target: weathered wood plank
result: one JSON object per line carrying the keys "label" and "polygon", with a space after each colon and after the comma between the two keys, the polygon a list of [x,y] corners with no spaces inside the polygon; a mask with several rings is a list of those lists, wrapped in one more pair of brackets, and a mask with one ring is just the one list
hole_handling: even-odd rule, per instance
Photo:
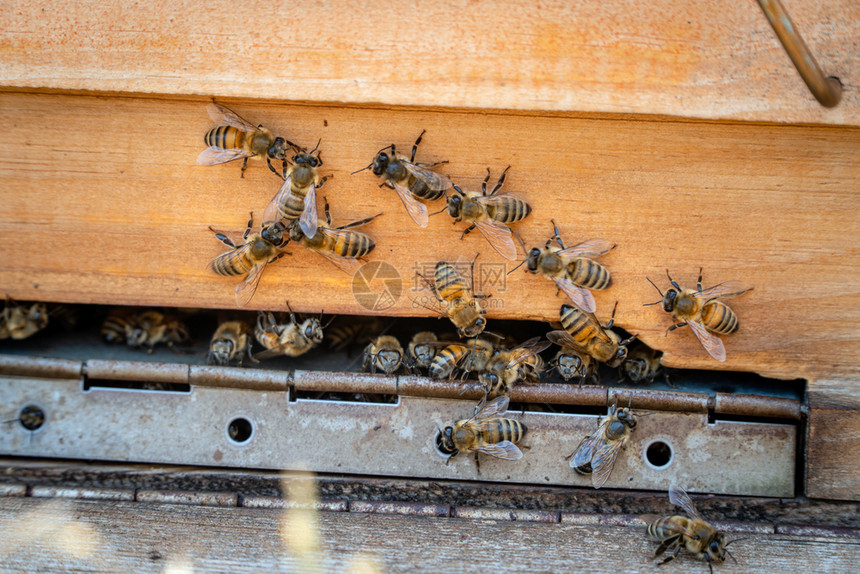
{"label": "weathered wood plank", "polygon": [[818,498],[856,500],[860,499],[860,474],[857,469],[860,465],[860,415],[856,409],[836,409],[814,408],[810,410],[807,454],[808,483],[807,496]]}
{"label": "weathered wood plank", "polygon": [[274,4],[261,0],[246,1],[239,7],[227,1],[210,2],[204,7],[190,0],[142,5],[81,1],[44,8],[42,3],[12,1],[7,7],[0,37],[0,86],[71,90],[190,94],[313,101],[482,108],[660,114],[692,117],[804,123],[860,124],[860,93],[855,89],[860,72],[856,41],[860,34],[860,6],[851,0],[784,2],[798,29],[827,74],[840,77],[846,86],[840,106],[829,110],[821,107],[808,91],[755,2],[720,4],[705,1],[567,2],[556,0],[541,3],[497,1],[474,3],[461,0],[409,4],[367,2],[295,2]]}

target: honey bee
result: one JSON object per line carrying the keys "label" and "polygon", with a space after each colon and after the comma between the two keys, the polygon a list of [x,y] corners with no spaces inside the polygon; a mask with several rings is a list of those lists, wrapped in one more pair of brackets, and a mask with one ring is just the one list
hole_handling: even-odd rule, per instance
{"label": "honey bee", "polygon": [[591,474],[594,488],[599,488],[603,486],[610,476],[619,452],[629,439],[631,433],[636,427],[636,417],[630,408],[617,409],[617,404],[612,406],[609,415],[600,422],[597,431],[592,435],[588,436],[583,439],[570,459],[570,466],[580,474]]}
{"label": "honey bee", "polygon": [[476,338],[460,342],[440,343],[440,347],[429,367],[429,376],[435,380],[450,379],[456,369],[461,369],[464,378],[469,372],[479,372],[484,369],[496,351],[495,345],[484,338]]}
{"label": "honey bee", "polygon": [[317,231],[313,237],[307,237],[299,227],[294,223],[288,227],[289,239],[300,243],[307,248],[317,252],[337,267],[345,272],[353,274],[359,264],[358,259],[365,257],[375,248],[375,241],[367,234],[349,229],[366,225],[382,214],[377,215],[337,227],[331,227],[331,218],[328,203],[325,199],[325,210],[326,222],[318,222]]}
{"label": "honey bee", "polygon": [[495,195],[503,185],[509,165],[504,171],[490,193],[487,193],[487,185],[490,175],[489,170],[482,184],[482,192],[465,192],[456,185],[452,186],[456,193],[448,196],[447,210],[454,219],[455,223],[464,220],[471,224],[463,231],[461,238],[476,228],[481,232],[493,248],[506,259],[517,260],[517,251],[512,236],[512,231],[506,224],[517,222],[528,216],[531,211],[530,205],[523,200],[506,195]]}
{"label": "honey bee", "polygon": [[394,144],[381,149],[375,156],[371,164],[353,174],[370,168],[375,175],[383,178],[383,182],[380,186],[385,185],[396,191],[407,212],[416,224],[423,228],[427,227],[429,218],[426,206],[417,199],[431,201],[439,199],[451,185],[449,178],[428,168],[448,162],[444,161],[430,164],[414,162],[416,151],[426,130],[423,130],[413,146],[411,156],[408,161],[405,156],[396,152]]}
{"label": "honey bee", "polygon": [[700,268],[696,290],[682,288],[672,279],[667,270],[667,276],[673,288],[664,293],[649,279],[648,280],[662,296],[662,300],[645,305],[662,304],[664,311],[671,313],[673,318],[677,323],[668,328],[667,333],[679,327],[689,325],[701,344],[711,357],[720,362],[725,361],[726,356],[724,344],[716,334],[726,335],[737,331],[739,324],[736,314],[725,304],[715,299],[738,296],[752,289],[744,285],[739,281],[728,281],[704,290],[702,288],[702,269]]}
{"label": "honey bee", "polygon": [[713,563],[722,563],[727,555],[736,561],[728,549],[729,545],[742,539],[727,541],[725,535],[703,519],[687,493],[679,486],[672,484],[669,489],[669,498],[671,503],[682,508],[688,516],[675,515],[663,517],[647,516],[649,523],[647,531],[649,538],[661,543],[655,552],[655,558],[660,556],[668,550],[670,554],[656,565],[662,565],[675,559],[682,549],[694,555],[697,559],[707,561],[710,573],[713,574]]}
{"label": "honey bee", "polygon": [[[483,318],[484,311],[477,302],[476,298],[487,297],[483,295],[475,295],[471,289],[467,288],[460,274],[452,264],[441,261],[435,266],[434,279],[432,283],[420,274],[418,276],[424,280],[440,305],[444,307],[444,314],[449,318],[456,328],[460,337],[475,337],[484,331],[487,321]],[[471,275],[474,276],[474,260]]]}
{"label": "honey bee", "polygon": [[438,337],[433,331],[422,331],[415,334],[412,338],[407,348],[407,355],[412,362],[413,367],[425,369],[429,368],[437,353],[438,349]]}
{"label": "honey bee", "polygon": [[162,344],[169,346],[186,343],[190,338],[187,326],[175,317],[156,311],[145,311],[134,316],[133,320],[125,323],[125,339],[128,346],[135,348],[147,347],[147,352],[152,353],[155,346]]}
{"label": "honey bee", "polygon": [[586,313],[577,307],[569,305],[562,305],[560,312],[560,318],[563,329],[572,337],[564,340],[564,346],[588,355],[599,362],[604,363],[613,368],[617,367],[627,358],[627,346],[635,337],[631,337],[622,341],[616,332],[610,330],[614,322],[615,309],[613,309],[612,317],[607,325],[603,326],[593,314]]}
{"label": "honey bee", "polygon": [[300,324],[287,301],[287,307],[289,311],[289,321],[285,323],[279,323],[272,313],[259,312],[254,334],[256,339],[266,350],[254,355],[255,359],[266,359],[282,355],[290,357],[297,357],[306,353],[321,343],[324,337],[321,319],[316,317],[304,319]]}
{"label": "honey bee", "polygon": [[103,323],[101,330],[101,334],[104,341],[109,344],[121,344],[126,342],[126,333],[133,327],[130,325],[134,320],[134,314],[131,310],[125,309],[115,309],[110,312]]}
{"label": "honey bee", "polygon": [[272,263],[288,253],[281,250],[286,243],[281,225],[277,224],[262,227],[261,232],[250,235],[253,224],[253,211],[243,236],[243,244],[238,246],[229,238],[223,234],[209,228],[221,242],[232,249],[216,257],[210,263],[211,269],[216,273],[223,276],[233,276],[246,275],[245,279],[237,286],[235,291],[237,304],[243,306],[250,302],[256,290],[263,273],[268,264]]}
{"label": "honey bee", "polygon": [[285,171],[283,184],[268,205],[263,216],[264,225],[283,220],[287,222],[287,226],[298,219],[299,224],[306,237],[310,239],[316,234],[318,225],[318,215],[316,203],[316,191],[330,176],[320,177],[317,168],[323,165],[320,154],[314,155],[318,148],[314,148],[310,153],[301,148],[293,157],[290,167]]}
{"label": "honey bee", "polygon": [[252,342],[252,329],[245,321],[228,321],[220,324],[213,335],[210,343],[208,359],[209,364],[227,365],[235,359],[241,366],[246,355],[251,361],[256,361],[251,354]]}
{"label": "honey bee", "polygon": [[566,382],[578,376],[580,386],[588,382],[597,383],[597,363],[590,355],[584,352],[582,348],[568,332],[563,330],[557,330],[547,333],[547,339],[561,347],[554,358],[552,363],[558,372]]}
{"label": "honey bee", "polygon": [[376,372],[377,368],[387,374],[392,374],[400,369],[404,356],[403,349],[399,342],[394,336],[384,335],[376,338],[365,348],[363,358],[363,369],[372,373]]}
{"label": "honey bee", "polygon": [[222,164],[242,158],[241,177],[244,177],[248,159],[265,157],[270,170],[277,175],[281,176],[271,163],[272,159],[284,161],[287,147],[295,145],[281,137],[276,137],[267,129],[261,125],[255,126],[227,108],[218,104],[210,103],[206,108],[211,118],[222,125],[212,129],[204,136],[204,141],[209,147],[199,154],[197,161],[202,165],[213,165]]}
{"label": "honey bee", "polygon": [[499,350],[486,364],[483,370],[479,372],[478,379],[484,391],[486,397],[500,394],[509,395],[514,383],[522,381],[536,382],[540,372],[544,370],[544,364],[542,358],[538,354],[550,346],[551,342],[543,340],[539,337],[535,337],[510,350]]}
{"label": "honey bee", "polygon": [[482,453],[506,460],[517,460],[522,458],[522,452],[516,444],[522,440],[528,429],[522,422],[511,419],[493,417],[503,414],[507,409],[509,402],[508,397],[499,397],[485,404],[472,418],[456,422],[453,426],[446,426],[438,435],[436,441],[440,452],[449,456],[447,462],[461,452],[465,453],[474,452],[475,461],[478,466],[478,454]]}
{"label": "honey bee", "polygon": [[[605,254],[615,247],[614,243],[601,239],[590,239],[566,249],[560,237],[558,228],[553,220],[554,234],[546,243],[543,249],[535,247],[529,251],[526,261],[528,272],[541,275],[554,281],[559,289],[565,293],[576,306],[589,313],[593,313],[596,308],[594,298],[590,290],[604,290],[611,285],[611,275],[607,269],[590,258]],[[554,238],[560,247],[552,247],[551,243]]]}
{"label": "honey bee", "polygon": [[640,342],[638,342],[630,347],[627,359],[622,363],[621,367],[622,381],[624,376],[635,384],[647,384],[653,382],[658,375],[662,374],[668,383],[669,379],[663,368],[661,360],[663,354]]}
{"label": "honey bee", "polygon": [[9,338],[17,340],[25,339],[46,328],[49,321],[49,314],[46,304],[39,302],[33,303],[28,306],[19,304],[7,296],[6,302],[0,320],[0,340]]}

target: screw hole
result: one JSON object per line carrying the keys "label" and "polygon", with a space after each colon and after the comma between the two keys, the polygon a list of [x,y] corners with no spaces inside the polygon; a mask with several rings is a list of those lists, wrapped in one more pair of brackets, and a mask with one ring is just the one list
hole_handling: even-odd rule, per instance
{"label": "screw hole", "polygon": [[646,459],[648,463],[657,468],[662,468],[668,465],[672,460],[672,449],[667,443],[660,441],[655,441],[648,446],[646,450]]}
{"label": "screw hole", "polygon": [[19,418],[20,424],[26,429],[30,431],[34,431],[40,428],[45,423],[45,414],[42,409],[34,405],[27,405],[20,411]]}
{"label": "screw hole", "polygon": [[253,425],[249,420],[240,417],[232,420],[229,424],[227,429],[229,438],[234,442],[239,444],[247,442],[251,437],[253,433]]}

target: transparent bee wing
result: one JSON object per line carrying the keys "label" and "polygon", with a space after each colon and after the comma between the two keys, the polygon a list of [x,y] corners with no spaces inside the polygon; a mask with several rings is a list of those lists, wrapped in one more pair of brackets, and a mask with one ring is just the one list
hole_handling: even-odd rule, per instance
{"label": "transparent bee wing", "polygon": [[501,396],[485,404],[486,405],[474,415],[473,419],[477,421],[488,419],[494,416],[503,414],[507,410],[509,403],[509,397]]}
{"label": "transparent bee wing", "polygon": [[478,229],[496,251],[503,257],[509,260],[517,260],[517,252],[510,228],[503,224],[490,219],[473,221]]}
{"label": "transparent bee wing", "polygon": [[[354,275],[358,270],[362,264],[359,260],[351,257],[339,257],[329,252],[321,250],[314,249],[312,250],[325,258],[336,267],[340,270],[350,275]],[[318,228],[317,232],[321,231],[326,235],[333,236],[331,235],[337,236],[338,230],[332,229],[327,227]]]}
{"label": "transparent bee wing", "polygon": [[415,223],[422,228],[426,228],[429,222],[429,218],[427,209],[425,205],[414,198],[411,192],[406,188],[395,183],[394,188],[403,204],[407,212]]}
{"label": "transparent bee wing", "polygon": [[726,361],[726,354],[724,345],[719,337],[709,332],[701,323],[694,321],[687,321],[693,332],[709,355],[716,360],[722,362]]}
{"label": "transparent bee wing", "polygon": [[697,293],[698,296],[707,300],[718,298],[725,298],[737,296],[746,292],[752,289],[752,286],[747,286],[740,281],[732,280],[714,286]]}
{"label": "transparent bee wing", "polygon": [[225,124],[247,132],[255,132],[260,131],[258,127],[245,120],[231,110],[218,104],[212,102],[207,105],[207,111],[211,119],[216,122],[223,125]]}
{"label": "transparent bee wing", "polygon": [[669,498],[671,503],[684,509],[688,516],[694,519],[703,520],[689,496],[684,489],[673,483],[669,489]]}
{"label": "transparent bee wing", "polygon": [[534,337],[511,351],[512,356],[506,368],[513,368],[527,359],[541,352],[550,346],[552,342],[543,340],[539,337]]}
{"label": "transparent bee wing", "polygon": [[291,184],[292,180],[291,175],[288,175],[283,183],[267,206],[264,212],[262,225],[263,227],[281,220],[280,207],[286,203],[287,199],[291,192]]}
{"label": "transparent bee wing", "polygon": [[509,441],[503,441],[495,444],[485,444],[477,448],[476,450],[485,454],[498,458],[508,460],[517,460],[522,458],[523,454],[521,450],[513,443]]}
{"label": "transparent bee wing", "polygon": [[308,239],[312,238],[316,235],[318,228],[318,222],[317,205],[315,191],[315,186],[311,183],[304,199],[304,205],[302,213],[299,219],[299,224],[303,232]]}
{"label": "transparent bee wing", "polygon": [[597,433],[593,435],[585,437],[580,443],[575,453],[570,460],[570,466],[575,469],[583,466],[590,465],[595,453],[602,444],[601,436],[602,438],[602,424]]}
{"label": "transparent bee wing", "polygon": [[406,160],[401,159],[401,164],[413,175],[424,182],[427,187],[433,191],[444,191],[452,186],[451,180],[446,176],[430,169],[413,163]]}
{"label": "transparent bee wing", "polygon": [[546,336],[548,340],[557,345],[568,348],[580,353],[588,355],[587,349],[572,337],[567,331],[561,330],[556,330],[548,333]]}
{"label": "transparent bee wing", "polygon": [[596,309],[596,303],[592,294],[589,290],[576,285],[566,277],[553,279],[562,292],[564,292],[575,305],[587,313],[593,313]]}
{"label": "transparent bee wing", "polygon": [[610,476],[619,452],[623,445],[623,441],[617,440],[610,443],[604,443],[597,450],[592,460],[592,483],[595,488],[599,488],[603,486]]}
{"label": "transparent bee wing", "polygon": [[201,152],[197,159],[198,165],[216,165],[225,163],[254,155],[253,153],[247,152],[240,148],[224,149],[214,146],[210,146]]}
{"label": "transparent bee wing", "polygon": [[236,287],[236,301],[239,306],[244,306],[248,304],[255,293],[260,280],[268,262],[264,261],[254,265],[243,282]]}
{"label": "transparent bee wing", "polygon": [[614,248],[616,244],[609,241],[597,238],[593,238],[556,252],[560,255],[571,256],[594,257],[604,255]]}

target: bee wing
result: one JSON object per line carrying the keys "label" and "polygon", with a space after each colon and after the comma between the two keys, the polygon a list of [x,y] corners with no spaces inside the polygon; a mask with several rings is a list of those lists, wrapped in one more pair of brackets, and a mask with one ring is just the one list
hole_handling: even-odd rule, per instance
{"label": "bee wing", "polygon": [[237,304],[240,306],[244,306],[248,304],[255,293],[256,290],[263,273],[268,263],[267,260],[254,265],[243,282],[237,286],[235,291]]}
{"label": "bee wing", "polygon": [[258,127],[245,120],[229,109],[213,102],[207,104],[207,111],[212,120],[220,124],[225,124],[247,132],[255,132],[260,131]]}
{"label": "bee wing", "polygon": [[505,258],[509,260],[517,260],[517,255],[516,246],[513,240],[511,230],[505,225],[491,219],[475,220],[474,223],[478,229],[496,251]]}
{"label": "bee wing", "polygon": [[602,436],[602,425],[595,434],[585,437],[580,443],[570,461],[571,468],[577,468],[591,463],[595,453],[603,443],[600,437]]}
{"label": "bee wing", "polygon": [[318,222],[317,205],[315,191],[315,186],[311,184],[305,196],[303,210],[299,220],[300,227],[307,238],[313,238],[317,232],[318,228]]}
{"label": "bee wing", "polygon": [[238,159],[254,155],[240,148],[224,149],[214,146],[210,146],[201,152],[197,159],[198,165],[216,165],[226,163]]}
{"label": "bee wing", "polygon": [[278,356],[282,354],[283,350],[292,345],[295,344],[295,338],[290,338],[290,339],[279,344],[271,348],[256,354],[254,354],[254,358],[259,360],[263,360],[271,358]]}
{"label": "bee wing", "polygon": [[597,238],[593,238],[582,242],[573,246],[564,249],[557,252],[557,254],[569,256],[574,256],[595,257],[603,255],[607,253],[615,247],[615,243],[605,240]]}
{"label": "bee wing", "polygon": [[430,169],[413,163],[406,160],[401,160],[401,164],[411,173],[417,178],[423,181],[428,188],[434,191],[444,191],[452,186],[451,180],[446,176]]}
{"label": "bee wing", "polygon": [[566,331],[562,330],[555,330],[546,334],[547,339],[559,346],[563,347],[567,347],[581,353],[588,354],[587,350]]}
{"label": "bee wing", "polygon": [[596,309],[596,303],[592,294],[589,290],[576,285],[566,277],[561,277],[554,280],[559,289],[564,292],[577,307],[588,313],[593,313]]}
{"label": "bee wing", "polygon": [[511,351],[512,356],[507,366],[508,368],[512,368],[519,364],[530,357],[541,352],[550,346],[552,342],[543,340],[539,337],[534,337]]}
{"label": "bee wing", "polygon": [[429,222],[429,218],[426,206],[422,203],[415,199],[411,192],[406,188],[398,184],[394,184],[394,188],[403,204],[407,212],[415,223],[422,228],[426,228]]}
{"label": "bee wing", "polygon": [[610,443],[604,443],[597,450],[592,460],[592,483],[595,488],[599,488],[603,486],[608,479],[614,466],[617,456],[623,445],[623,441],[617,440]]}
{"label": "bee wing", "polygon": [[694,321],[688,321],[687,323],[691,328],[693,332],[709,355],[717,361],[724,362],[726,358],[725,346],[719,337],[709,332],[701,323]]}
{"label": "bee wing", "polygon": [[473,420],[478,421],[490,418],[496,415],[500,415],[507,411],[509,403],[509,397],[501,396],[485,404],[483,408],[474,415]]}
{"label": "bee wing", "polygon": [[681,487],[673,483],[669,489],[669,498],[671,503],[684,509],[688,516],[694,519],[703,520],[689,496]]}
{"label": "bee wing", "polygon": [[697,295],[707,300],[718,298],[720,297],[725,298],[737,296],[750,290],[754,287],[750,286],[747,286],[739,280],[731,280],[706,289],[698,293]]}
{"label": "bee wing", "polygon": [[517,460],[522,458],[523,454],[521,450],[513,443],[509,441],[503,441],[495,444],[485,444],[477,448],[476,450],[485,454],[498,458],[508,460]]}
{"label": "bee wing", "polygon": [[[350,275],[354,275],[358,270],[362,263],[357,259],[350,257],[339,257],[328,252],[314,249],[314,251],[325,258],[336,267],[342,271]],[[321,231],[324,235],[336,237],[338,236],[338,230],[326,227],[318,228],[317,232]]]}
{"label": "bee wing", "polygon": [[290,175],[288,175],[282,185],[267,206],[264,212],[262,226],[264,227],[269,224],[277,222],[281,219],[280,212],[280,206],[286,202],[286,198],[291,194],[291,183],[292,179]]}

